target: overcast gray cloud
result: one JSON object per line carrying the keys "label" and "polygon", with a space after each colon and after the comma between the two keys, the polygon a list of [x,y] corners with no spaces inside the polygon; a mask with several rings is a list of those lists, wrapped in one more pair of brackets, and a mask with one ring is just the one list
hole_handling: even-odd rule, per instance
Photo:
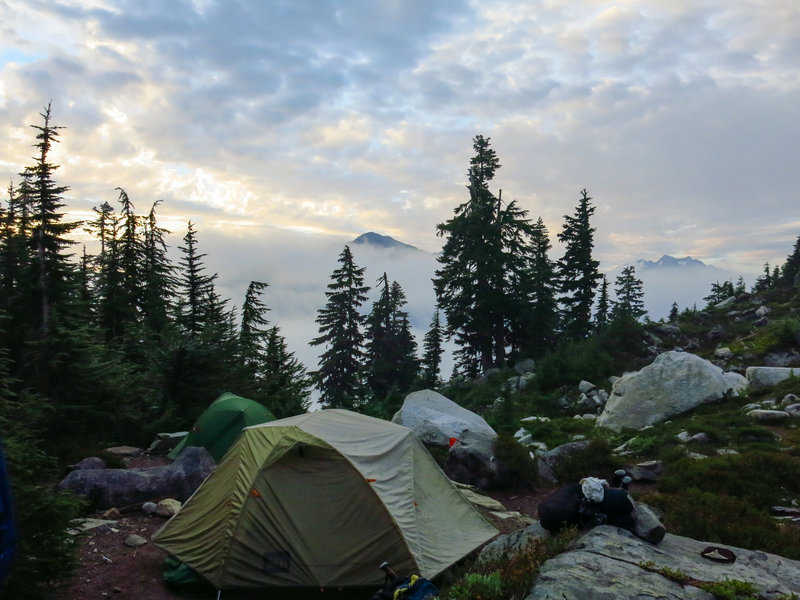
{"label": "overcast gray cloud", "polygon": [[[371,229],[433,252],[442,246],[434,230],[465,197],[466,172],[474,134],[489,135],[503,165],[496,177],[497,187],[547,224],[553,239],[585,186],[596,201],[597,253],[604,271],[665,254],[693,257],[746,276],[785,259],[800,231],[800,214],[795,209],[800,118],[800,7],[795,0],[580,1],[444,0],[282,1],[0,0],[0,178],[11,179],[30,161],[32,134],[41,107],[52,99],[55,122],[66,127],[56,152],[60,181],[70,186],[70,208],[79,218],[124,187],[141,211],[160,198],[162,219],[178,241],[188,219],[195,220],[205,250],[233,294],[250,279],[268,280],[276,315],[322,306],[324,286],[343,242]],[[311,275],[320,278],[313,301]],[[297,296],[281,300],[282,286]],[[422,302],[433,297],[420,286]]]}

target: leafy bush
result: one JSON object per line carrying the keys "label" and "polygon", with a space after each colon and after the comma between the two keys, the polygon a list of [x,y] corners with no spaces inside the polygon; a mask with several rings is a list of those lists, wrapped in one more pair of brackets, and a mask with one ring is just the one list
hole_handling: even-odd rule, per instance
{"label": "leafy bush", "polygon": [[538,469],[535,461],[530,455],[529,451],[512,436],[505,434],[499,434],[494,445],[495,458],[504,470],[510,486],[514,488],[522,488],[536,489],[538,482]]}
{"label": "leafy bush", "polygon": [[732,496],[759,509],[763,509],[779,502],[786,493],[800,493],[800,459],[786,454],[771,452],[750,452],[745,454],[713,457],[698,461],[686,458],[666,466],[659,488],[663,493],[679,493],[692,489],[721,496]]}
{"label": "leafy bush", "polygon": [[725,579],[719,582],[703,582],[698,584],[699,588],[715,596],[716,600],[759,600],[755,586],[751,583],[738,580]]}
{"label": "leafy bush", "polygon": [[499,600],[503,598],[502,591],[502,580],[499,572],[494,572],[487,575],[480,573],[468,573],[458,585],[455,585],[450,589],[447,597],[451,600]]}
{"label": "leafy bush", "polygon": [[524,425],[525,429],[529,432],[534,440],[544,443],[548,448],[552,448],[573,441],[575,435],[580,435],[589,436],[599,434],[594,422],[579,419],[563,417],[548,420],[550,421],[538,421],[526,422]]}
{"label": "leafy bush", "polygon": [[574,452],[560,461],[554,471],[558,480],[564,482],[577,481],[586,476],[592,476],[608,479],[613,472],[624,465],[613,455],[611,447],[605,439],[592,440],[586,448]]}
{"label": "leafy bush", "polygon": [[456,581],[441,591],[440,600],[523,600],[529,593],[543,563],[550,558],[564,551],[578,535],[576,528],[562,530],[558,535],[540,538],[533,541],[524,551],[510,555],[504,555],[492,560],[477,561],[463,567],[463,573],[456,576]]}
{"label": "leafy bush", "polygon": [[772,517],[741,499],[692,489],[687,489],[679,492],[651,494],[641,500],[664,511],[663,523],[669,531],[674,534],[712,542],[752,549],[757,549],[794,559],[800,558],[800,531],[781,529]]}

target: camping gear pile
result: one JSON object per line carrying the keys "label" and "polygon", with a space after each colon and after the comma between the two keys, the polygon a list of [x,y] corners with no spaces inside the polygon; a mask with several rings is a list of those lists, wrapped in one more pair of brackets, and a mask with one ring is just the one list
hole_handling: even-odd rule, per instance
{"label": "camping gear pile", "polygon": [[375,563],[385,559],[403,573],[414,573],[429,580],[498,533],[468,502],[443,473],[410,428],[343,410],[323,410],[245,428],[213,473],[153,540],[220,590],[283,587],[329,588],[380,585],[380,574]]}
{"label": "camping gear pile", "polygon": [[556,490],[544,498],[538,506],[538,513],[541,525],[553,534],[566,527],[573,526],[584,528],[605,524],[617,526],[633,531],[635,527],[634,512],[635,506],[626,489],[628,482],[617,471],[614,482],[622,484],[624,488],[610,487],[606,480],[589,477],[582,479],[580,483],[571,484]]}

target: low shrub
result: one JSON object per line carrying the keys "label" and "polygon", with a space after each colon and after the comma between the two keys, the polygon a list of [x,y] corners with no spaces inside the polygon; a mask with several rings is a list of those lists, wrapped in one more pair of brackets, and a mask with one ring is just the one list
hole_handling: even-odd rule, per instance
{"label": "low shrub", "polygon": [[612,449],[607,440],[597,439],[591,441],[586,448],[574,452],[560,461],[553,471],[560,482],[572,482],[577,481],[584,477],[591,476],[608,479],[615,470],[621,468],[624,464],[612,454]]}
{"label": "low shrub", "polygon": [[663,521],[668,531],[674,534],[701,540],[774,553],[793,559],[800,559],[800,532],[782,528],[764,511],[739,498],[691,489],[686,489],[678,492],[653,494],[643,497],[642,501],[664,511]]}
{"label": "low shrub", "polygon": [[566,550],[578,535],[577,528],[568,528],[556,535],[540,538],[532,542],[524,551],[510,555],[504,555],[492,560],[476,561],[463,567],[461,572],[449,586],[443,589],[440,596],[441,600],[523,600],[529,593],[543,563],[550,558]]}
{"label": "low shrub", "polygon": [[702,582],[698,584],[698,587],[711,594],[718,600],[759,600],[756,588],[752,583],[738,580],[726,579],[719,582]]}
{"label": "low shrub", "polygon": [[504,470],[505,477],[512,488],[521,488],[536,489],[538,482],[538,470],[535,460],[531,457],[528,449],[523,446],[512,436],[505,434],[499,434],[495,441],[494,447],[495,457]]}
{"label": "low shrub", "polygon": [[716,495],[735,497],[758,509],[764,509],[779,502],[781,498],[787,494],[800,493],[800,459],[785,453],[755,451],[743,454],[712,457],[699,461],[686,458],[667,465],[660,481],[659,490],[665,493],[680,493],[691,489]]}

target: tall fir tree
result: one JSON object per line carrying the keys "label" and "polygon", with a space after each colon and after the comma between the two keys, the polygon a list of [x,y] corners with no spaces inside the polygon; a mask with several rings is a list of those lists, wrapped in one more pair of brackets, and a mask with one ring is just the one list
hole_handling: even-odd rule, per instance
{"label": "tall fir tree", "polygon": [[311,341],[312,346],[325,346],[318,363],[319,368],[313,376],[320,392],[320,403],[327,408],[358,409],[363,402],[361,377],[364,365],[364,334],[362,330],[365,319],[359,311],[366,299],[370,287],[364,285],[364,269],[356,266],[350,247],[346,244],[338,260],[340,266],[333,271],[326,293],[327,301],[325,307],[319,310],[315,321],[319,326],[320,335]]}
{"label": "tall fir tree", "polygon": [[147,332],[158,341],[171,325],[170,315],[174,304],[176,282],[174,273],[175,269],[168,257],[165,237],[169,232],[157,224],[156,210],[160,201],[156,201],[152,206],[143,224],[143,243],[141,273],[141,309],[143,324]]}
{"label": "tall fir tree", "polygon": [[423,340],[423,355],[421,363],[420,382],[423,387],[430,388],[437,388],[440,384],[440,367],[444,351],[443,347],[444,337],[444,332],[441,323],[439,310],[435,309],[429,329],[426,333]]}
{"label": "tall fir tree", "polygon": [[668,322],[673,323],[677,322],[680,314],[678,302],[673,302],[671,306],[670,311],[668,317]]}
{"label": "tall fir tree", "polygon": [[792,252],[787,258],[781,271],[781,279],[784,284],[790,286],[797,286],[800,282],[800,236],[798,236]]}
{"label": "tall fir tree", "polygon": [[304,413],[308,410],[310,403],[310,390],[312,386],[312,382],[305,368],[295,356],[293,352],[289,352],[285,338],[280,334],[280,330],[277,326],[273,326],[269,329],[266,341],[266,349],[262,366],[261,375],[263,379],[263,394],[268,400],[267,405],[278,419]]}
{"label": "tall fir tree", "polygon": [[268,286],[267,282],[251,281],[248,286],[242,308],[241,323],[239,333],[239,359],[244,370],[254,380],[263,362],[263,355],[265,350],[269,321],[267,317],[268,308],[260,297]]}
{"label": "tall fir tree", "polygon": [[596,331],[602,331],[608,323],[610,316],[610,300],[608,290],[608,280],[604,273],[601,277],[601,281],[599,294],[594,317],[594,327]]}
{"label": "tall fir tree", "polygon": [[601,277],[598,269],[600,263],[592,258],[595,230],[590,223],[595,207],[590,203],[592,199],[584,188],[581,192],[581,198],[574,214],[564,216],[565,221],[562,230],[558,235],[558,239],[565,244],[565,254],[558,262],[558,273],[560,292],[559,302],[561,306],[561,328],[563,335],[569,339],[583,339],[591,332],[591,313],[597,284]]}
{"label": "tall fir tree", "polygon": [[527,265],[524,254],[531,231],[526,211],[521,210],[514,201],[503,207],[501,192],[496,198],[488,187],[501,163],[487,138],[477,135],[473,141],[474,155],[471,160],[468,175],[469,200],[456,208],[451,219],[437,226],[437,234],[447,238],[438,260],[441,266],[435,273],[434,286],[438,305],[446,317],[448,337],[455,338],[459,346],[457,354],[461,369],[471,375],[494,366],[502,366],[505,361],[507,348],[512,341],[512,324],[518,324],[522,319],[520,315],[519,291],[514,289],[524,276]]}
{"label": "tall fir tree", "polygon": [[528,249],[521,255],[527,258],[527,266],[516,283],[516,289],[520,291],[519,313],[523,319],[512,329],[514,346],[519,354],[535,357],[540,357],[554,346],[558,324],[558,309],[556,294],[555,264],[549,256],[551,245],[548,231],[541,217],[532,225]]}
{"label": "tall fir tree", "polygon": [[41,337],[47,337],[54,319],[67,308],[74,291],[71,278],[74,268],[66,249],[74,243],[67,237],[80,223],[64,221],[64,195],[70,188],[55,183],[54,174],[59,166],[50,162],[49,155],[53,144],[59,142],[59,130],[64,129],[51,123],[51,107],[49,103],[40,114],[43,120],[42,125],[30,125],[37,131],[36,138],[38,142],[34,145],[38,151],[34,165],[27,168],[24,177],[29,181],[30,223],[32,236],[30,243],[33,250],[35,268],[37,304],[40,310],[38,327]]}
{"label": "tall fir tree", "polygon": [[642,281],[636,277],[634,266],[630,265],[622,269],[621,275],[616,278],[615,287],[615,292],[616,298],[612,306],[611,317],[613,321],[628,320],[637,321],[642,317],[646,315],[646,311],[644,307],[644,294]]}
{"label": "tall fir tree", "polygon": [[229,316],[225,309],[225,305],[216,292],[214,284],[218,276],[215,272],[211,275],[206,275],[203,259],[206,255],[198,251],[196,232],[193,224],[190,220],[184,239],[185,246],[178,246],[182,254],[179,265],[178,287],[180,292],[180,301],[178,307],[178,322],[184,331],[193,337],[198,335],[208,328],[225,328],[225,322]]}

